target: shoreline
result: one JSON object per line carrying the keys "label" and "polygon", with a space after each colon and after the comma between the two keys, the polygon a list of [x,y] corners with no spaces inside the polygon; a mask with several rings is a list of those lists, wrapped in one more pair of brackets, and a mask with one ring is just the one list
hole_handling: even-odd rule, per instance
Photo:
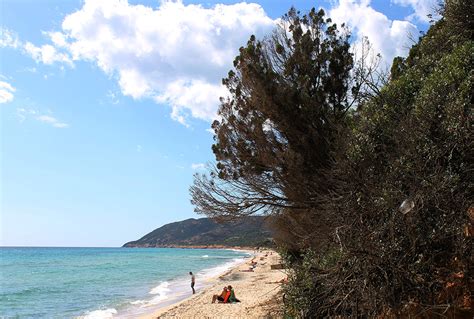
{"label": "shoreline", "polygon": [[[177,304],[193,295],[190,294],[191,289],[189,283],[190,279],[186,272],[176,278],[163,279],[149,286],[148,295],[141,297],[135,297],[115,305],[110,306],[88,311],[73,318],[89,319],[136,318],[145,318],[154,313],[162,309]],[[197,282],[196,287],[197,291],[206,289],[211,285],[215,279],[241,264],[246,262],[255,255],[255,250],[247,249],[226,247],[221,249],[213,248],[216,251],[226,251],[234,253],[224,258],[228,261],[212,265],[209,267],[196,270],[195,274],[197,278]],[[196,251],[203,251],[198,255],[202,258],[208,258],[206,250],[199,248],[195,248]],[[235,257],[227,258],[235,254]],[[185,247],[190,250],[189,247]]]}
{"label": "shoreline", "polygon": [[[262,252],[259,252],[226,270],[218,275],[210,278],[204,278],[205,283],[195,294],[173,302],[149,313],[144,313],[139,319],[174,318],[261,318],[268,315],[272,307],[279,306],[274,302],[279,298],[279,294],[281,285],[280,280],[286,277],[284,270],[271,269],[271,264],[276,264],[280,262],[280,256],[274,251],[268,249]],[[235,290],[237,298],[241,299],[240,303],[227,304],[211,303],[212,295],[219,294],[222,290],[222,286],[232,285]],[[248,271],[250,259],[254,260],[258,263],[253,272]]]}
{"label": "shoreline", "polygon": [[[192,296],[190,293],[189,276],[185,275],[173,279],[161,281],[158,285],[151,288],[150,292],[151,296],[148,298],[140,299],[130,302],[130,306],[117,311],[117,307],[93,311],[80,318],[91,319],[128,318],[145,318],[149,315],[169,306],[176,304]],[[217,250],[236,251],[240,252],[239,256],[226,262],[212,266],[212,267],[199,270],[195,274],[197,278],[196,289],[203,290],[209,287],[217,277],[228,272],[232,269],[246,262],[255,255],[255,250],[225,247],[221,249],[211,248]],[[197,250],[202,250],[202,248],[194,248]],[[161,247],[149,247],[152,248],[163,248]],[[202,256],[207,258],[207,255]]]}

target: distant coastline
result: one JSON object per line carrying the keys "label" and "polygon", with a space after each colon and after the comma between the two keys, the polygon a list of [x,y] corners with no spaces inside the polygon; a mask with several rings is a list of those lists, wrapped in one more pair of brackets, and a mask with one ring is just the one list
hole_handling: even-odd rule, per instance
{"label": "distant coastline", "polygon": [[208,218],[190,219],[166,224],[145,235],[139,239],[125,243],[122,247],[159,248],[188,248],[211,249],[245,249],[249,248],[252,250],[256,247],[264,247],[271,248],[273,245],[272,232],[267,225],[264,217],[258,216],[244,218],[238,221],[222,223],[218,223],[213,220]]}
{"label": "distant coastline", "polygon": [[159,245],[155,246],[149,245],[124,245],[123,248],[170,248],[193,249],[221,249],[234,250],[249,251],[253,251],[261,248],[262,247],[252,246],[237,246],[215,245]]}

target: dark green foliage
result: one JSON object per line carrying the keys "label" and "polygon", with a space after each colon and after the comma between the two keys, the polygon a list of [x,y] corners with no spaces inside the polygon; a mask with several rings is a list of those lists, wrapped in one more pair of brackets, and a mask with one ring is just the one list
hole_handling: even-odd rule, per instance
{"label": "dark green foliage", "polygon": [[[341,219],[337,241],[342,251],[336,264],[329,268],[315,267],[323,253],[313,259],[303,258],[304,263],[294,263],[295,274],[313,272],[305,277],[296,275],[288,292],[302,290],[309,284],[313,289],[312,297],[302,302],[297,298],[291,306],[298,315],[304,317],[363,316],[373,317],[383,314],[387,317],[472,317],[470,298],[472,283],[472,230],[473,216],[467,212],[473,207],[473,146],[472,122],[474,43],[471,39],[461,36],[467,33],[450,27],[459,24],[449,20],[461,18],[451,14],[436,23],[412,50],[406,59],[397,58],[394,62],[390,83],[382,88],[379,95],[364,104],[357,113],[357,119],[348,144],[336,167],[339,192],[330,205]],[[405,215],[397,209],[405,199],[414,203],[414,208]],[[456,11],[453,3],[447,3],[446,12]],[[456,2],[466,8],[467,2]]]}
{"label": "dark green foliage", "polygon": [[325,307],[334,307],[334,304],[324,304],[320,301],[327,298],[336,297],[333,285],[329,284],[323,278],[329,275],[331,269],[337,266],[341,258],[341,252],[337,249],[330,249],[323,252],[321,251],[317,253],[311,249],[307,249],[303,254],[295,255],[284,250],[281,253],[283,259],[287,266],[292,269],[288,276],[289,283],[282,286],[284,297],[285,312],[291,317],[306,318],[314,316],[317,312],[321,318],[330,314]]}
{"label": "dark green foliage", "polygon": [[395,57],[390,71],[390,76],[391,80],[395,80],[398,79],[405,69],[406,68],[405,66],[404,59],[401,57]]}
{"label": "dark green foliage", "polygon": [[[284,224],[276,240],[283,240],[287,246],[303,247],[310,243],[324,242],[327,237],[323,230],[333,221],[320,213],[321,197],[331,191],[327,181],[329,172],[334,162],[332,153],[336,151],[337,141],[349,124],[349,110],[356,102],[360,86],[351,76],[353,61],[348,40],[349,36],[345,29],[341,32],[322,11],[311,10],[307,15],[301,15],[293,9],[283,17],[282,24],[271,37],[261,41],[252,36],[245,47],[241,48],[234,62],[235,70],[230,71],[223,83],[229,90],[231,97],[222,101],[219,111],[221,119],[212,125],[216,135],[212,149],[217,161],[216,167],[207,175],[196,175],[191,191],[192,199],[196,211],[217,218],[234,218],[254,214],[274,214],[278,223]],[[291,232],[284,232],[288,225],[292,225]],[[320,229],[315,234],[311,229]]]}
{"label": "dark green foliage", "polygon": [[[421,318],[472,318],[471,292],[473,285],[474,190],[473,87],[474,77],[473,2],[465,0],[447,1],[442,9],[442,16],[410,50],[408,57],[394,59],[389,82],[378,88],[365,100],[356,99],[364,82],[350,76],[364,73],[364,69],[349,73],[353,65],[346,38],[337,35],[336,28],[314,11],[307,17],[300,17],[293,10],[289,13],[292,37],[290,44],[283,38],[274,38],[271,46],[252,38],[236,60],[235,69],[224,82],[231,91],[233,98],[222,102],[221,110],[222,121],[213,124],[217,137],[213,150],[219,163],[210,180],[198,176],[192,194],[198,211],[214,216],[237,216],[263,212],[275,214],[276,240],[286,252],[286,259],[291,269],[289,283],[285,288],[285,307],[290,316],[306,318],[346,317]],[[317,38],[300,26],[314,23],[315,30],[325,30]],[[230,183],[233,187],[215,187],[219,181]],[[271,125],[269,130],[262,129],[268,119]],[[205,192],[221,194],[213,197]]]}
{"label": "dark green foliage", "polygon": [[[341,212],[347,224],[346,231],[341,231],[341,240],[348,255],[343,261],[351,266],[350,272],[340,268],[340,277],[354,274],[357,269],[366,271],[365,275],[359,273],[350,288],[355,289],[353,298],[358,301],[365,296],[358,290],[364,283],[368,291],[378,291],[371,299],[371,309],[374,315],[382,311],[384,307],[401,310],[403,305],[411,301],[415,301],[425,305],[460,303],[463,295],[468,294],[472,273],[468,265],[472,262],[469,249],[473,239],[464,237],[463,228],[470,223],[467,212],[472,203],[473,186],[472,163],[472,98],[474,42],[466,41],[446,52],[442,58],[423,57],[383,89],[381,96],[366,105],[360,115],[361,120],[354,134],[353,147],[348,149],[348,161],[344,170],[350,180],[346,180],[347,194],[342,202]],[[407,198],[414,202],[414,209],[404,216],[396,209]],[[455,282],[459,288],[443,295],[445,289],[449,282]],[[453,275],[463,273],[464,279],[455,280]],[[427,44],[422,40],[419,53]],[[346,305],[353,311],[353,302]]]}

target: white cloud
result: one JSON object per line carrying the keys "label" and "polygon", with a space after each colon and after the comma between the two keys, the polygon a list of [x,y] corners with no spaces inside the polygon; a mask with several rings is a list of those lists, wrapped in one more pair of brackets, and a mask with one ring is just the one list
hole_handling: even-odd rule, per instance
{"label": "white cloud", "polygon": [[[187,122],[185,110],[188,110],[193,117],[207,120],[214,119],[216,115],[216,105],[217,107],[219,97],[227,96],[228,92],[222,85],[214,84],[201,80],[192,80],[188,81],[182,80],[177,80],[166,85],[164,92],[156,96],[155,99],[158,103],[170,103],[172,106],[172,110],[171,117],[183,124]],[[188,107],[192,105],[194,107]]]}
{"label": "white cloud", "polygon": [[[151,98],[158,103],[170,105],[172,118],[187,126],[191,117],[208,121],[215,118],[220,96],[224,96],[228,93],[221,84],[221,78],[226,76],[239,47],[245,44],[251,34],[261,38],[272,30],[277,22],[269,17],[260,5],[245,2],[228,5],[219,4],[208,8],[194,4],[185,5],[181,0],[173,1],[162,0],[157,8],[140,5],[129,4],[126,0],[85,0],[81,8],[77,11],[65,16],[59,31],[43,33],[51,39],[51,43],[37,46],[29,42],[21,43],[11,31],[3,32],[0,38],[0,45],[21,48],[38,62],[49,64],[57,63],[73,66],[74,61],[90,61],[117,81],[122,94],[136,99]],[[393,57],[406,54],[410,45],[407,38],[418,33],[417,27],[409,21],[391,20],[384,14],[373,9],[370,5],[370,0],[338,0],[328,14],[338,23],[347,22],[357,40],[365,36],[369,39],[375,52],[381,53],[386,64],[391,63]],[[390,0],[395,4],[414,7],[416,17],[422,18],[430,0]],[[109,96],[113,101],[117,101],[116,96]]]}
{"label": "white cloud", "polygon": [[57,62],[67,64],[71,66],[74,64],[71,59],[67,54],[59,52],[54,46],[48,44],[38,47],[33,44],[29,42],[26,42],[23,47],[26,53],[32,57],[37,63],[41,62],[48,65],[53,64]]}
{"label": "white cloud", "polygon": [[440,0],[390,0],[394,3],[403,6],[411,6],[415,12],[413,14],[407,17],[407,19],[413,20],[415,19],[424,22],[429,22],[430,18],[428,16],[430,13],[435,19],[440,18],[436,12],[439,7]]}
{"label": "white cloud", "polygon": [[201,170],[205,169],[205,164],[203,163],[195,163],[191,164],[191,169],[194,170]]}
{"label": "white cloud", "polygon": [[13,94],[16,90],[12,85],[7,82],[3,81],[0,80],[0,104],[2,103],[6,103],[12,101],[14,98],[14,94]]}
{"label": "white cloud", "polygon": [[367,37],[369,40],[375,53],[380,53],[385,65],[391,64],[394,57],[399,56],[406,56],[411,45],[409,41],[410,37],[418,34],[417,27],[409,21],[395,20],[391,20],[384,14],[373,9],[370,5],[370,0],[340,0],[338,4],[329,11],[329,16],[339,24],[346,22],[356,36],[357,41],[361,41],[362,37]]}
{"label": "white cloud", "polygon": [[17,108],[17,115],[21,124],[22,123],[27,119],[30,118],[50,125],[56,128],[68,128],[69,124],[62,122],[56,118],[51,114],[51,111],[48,111],[47,114],[43,114],[45,113],[39,111],[32,108]]}
{"label": "white cloud", "polygon": [[31,57],[38,63],[40,62],[46,64],[62,63],[73,67],[73,62],[71,58],[67,53],[59,51],[57,47],[62,43],[56,39],[60,37],[56,34],[59,32],[51,33],[44,33],[50,36],[56,46],[46,44],[38,47],[30,42],[23,42],[18,38],[17,34],[10,30],[0,27],[0,47],[7,47],[20,50]]}
{"label": "white cloud", "polygon": [[59,32],[55,31],[57,32],[44,32],[42,33],[50,37],[51,40],[56,47],[67,47],[68,45],[66,36],[63,33]]}
{"label": "white cloud", "polygon": [[15,48],[19,47],[21,43],[20,42],[17,35],[13,31],[0,27],[0,47],[8,47]]}
{"label": "white cloud", "polygon": [[215,116],[220,97],[226,93],[220,82],[232,65],[232,60],[238,52],[238,48],[245,44],[251,34],[262,36],[270,31],[274,26],[275,21],[268,17],[261,6],[257,4],[241,3],[230,5],[217,5],[211,8],[205,8],[199,5],[185,5],[180,1],[163,1],[157,9],[140,5],[134,5],[118,0],[98,1],[86,0],[82,8],[78,11],[66,16],[62,24],[62,35],[56,32],[48,34],[56,45],[66,48],[75,60],[86,60],[94,62],[106,73],[118,77],[118,82],[123,94],[135,98],[152,97],[159,103],[171,104],[173,119],[185,124],[189,116],[205,120],[212,120]]}
{"label": "white cloud", "polygon": [[65,128],[69,127],[69,125],[65,123],[61,122],[56,118],[52,116],[48,115],[40,115],[35,118],[39,121],[52,125],[53,127],[60,128]]}

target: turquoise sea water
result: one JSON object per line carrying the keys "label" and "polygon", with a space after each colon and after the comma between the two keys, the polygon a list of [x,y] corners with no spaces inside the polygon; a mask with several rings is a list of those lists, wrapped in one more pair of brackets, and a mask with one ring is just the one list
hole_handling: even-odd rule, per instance
{"label": "turquoise sea water", "polygon": [[205,285],[206,279],[223,271],[242,260],[247,254],[241,251],[202,249],[149,248],[145,249],[117,248],[20,248],[6,247],[0,249],[0,318],[73,318],[77,317],[94,318],[133,318],[139,314],[151,312],[155,309],[191,294],[188,271],[193,271],[196,275],[196,286],[198,290]]}

